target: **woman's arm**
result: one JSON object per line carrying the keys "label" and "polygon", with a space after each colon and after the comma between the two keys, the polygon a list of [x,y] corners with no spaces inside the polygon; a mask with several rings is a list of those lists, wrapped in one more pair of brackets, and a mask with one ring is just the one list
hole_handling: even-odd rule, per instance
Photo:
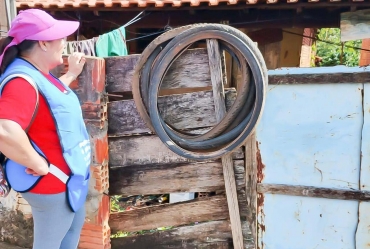
{"label": "woman's arm", "polygon": [[59,78],[59,80],[63,82],[65,85],[69,86],[78,76],[82,71],[83,69],[83,67],[86,61],[86,60],[83,56],[85,55],[82,53],[74,53],[68,57],[68,72]]}
{"label": "woman's arm", "polygon": [[13,121],[4,119],[0,119],[0,150],[5,156],[14,161],[32,170],[39,175],[46,175],[49,171],[48,165],[45,159],[38,154],[32,146],[26,134],[22,128],[19,124]]}

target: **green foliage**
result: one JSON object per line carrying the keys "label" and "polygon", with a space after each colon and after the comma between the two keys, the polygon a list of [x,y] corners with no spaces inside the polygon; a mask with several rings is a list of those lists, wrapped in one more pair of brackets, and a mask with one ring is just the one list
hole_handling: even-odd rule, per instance
{"label": "green foliage", "polygon": [[136,232],[129,232],[119,231],[116,233],[111,235],[111,238],[120,238],[124,237],[133,236],[142,235],[156,232],[169,230],[173,228],[172,226],[167,226],[169,227],[162,227],[154,229],[148,230],[144,230]]}
{"label": "green foliage", "polygon": [[[318,39],[336,44],[331,44],[324,42],[316,41],[316,55],[322,58],[321,66],[335,66],[341,64],[342,44],[340,40],[340,28],[323,28],[318,31]],[[351,67],[359,65],[360,50],[351,47],[361,48],[361,40],[356,40],[354,41],[349,41],[344,43],[343,51],[342,64]]]}

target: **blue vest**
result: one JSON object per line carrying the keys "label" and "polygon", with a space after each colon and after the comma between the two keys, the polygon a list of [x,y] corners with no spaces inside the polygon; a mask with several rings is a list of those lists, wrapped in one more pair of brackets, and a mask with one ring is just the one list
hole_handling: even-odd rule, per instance
{"label": "blue vest", "polygon": [[[7,83],[13,74],[16,78],[22,75],[32,84],[35,84],[40,93],[46,100],[55,122],[64,158],[72,172],[70,176],[66,176],[65,183],[67,187],[66,193],[69,204],[72,211],[76,212],[85,202],[88,191],[89,169],[91,161],[91,150],[89,138],[82,115],[81,107],[78,99],[74,92],[67,86],[58,80],[59,83],[63,85],[67,92],[63,93],[29,63],[22,59],[15,59],[8,67],[4,73],[0,78],[0,83],[6,79]],[[8,159],[4,166],[6,178],[13,189],[19,192],[26,192],[32,189],[39,181],[43,176],[36,177],[25,173],[25,167]],[[39,154],[45,157],[42,152],[32,140],[31,143]],[[4,81],[2,87],[6,84]],[[0,87],[0,95],[2,90]],[[21,96],[21,88],[20,90],[20,98]]]}

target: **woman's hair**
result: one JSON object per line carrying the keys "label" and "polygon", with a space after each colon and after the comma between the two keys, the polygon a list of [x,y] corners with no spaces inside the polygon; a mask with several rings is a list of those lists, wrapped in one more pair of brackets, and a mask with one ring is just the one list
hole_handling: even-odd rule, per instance
{"label": "woman's hair", "polygon": [[[11,62],[17,57],[19,56],[26,51],[30,50],[36,43],[37,45],[37,41],[28,40],[24,40],[24,41],[17,45],[9,47],[6,51],[3,58],[2,62],[0,66],[0,75],[2,75]],[[0,54],[2,54],[8,44],[10,44],[13,39],[13,37],[8,37],[1,39],[0,40]]]}

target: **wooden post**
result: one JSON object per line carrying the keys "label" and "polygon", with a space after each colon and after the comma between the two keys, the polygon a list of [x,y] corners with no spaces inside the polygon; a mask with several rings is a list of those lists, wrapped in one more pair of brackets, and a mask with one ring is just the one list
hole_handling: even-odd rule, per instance
{"label": "wooden post", "polygon": [[3,32],[0,32],[0,38],[2,37],[6,37],[7,35],[7,33],[4,33],[8,31],[8,21],[6,13],[6,8],[5,1],[0,1],[0,30]]}
{"label": "wooden post", "polygon": [[6,11],[6,15],[8,22],[8,30],[10,29],[10,25],[13,19],[16,17],[17,13],[15,2],[15,0],[5,0]]}
{"label": "wooden post", "polygon": [[[238,202],[236,187],[235,177],[233,165],[232,156],[230,155],[222,156],[223,171],[228,205],[232,232],[234,249],[243,249],[243,239]],[[222,70],[221,61],[221,57],[218,42],[216,39],[207,39],[207,46],[209,61],[211,77],[213,92],[216,115],[217,123],[224,117],[226,113],[226,109],[224,92]]]}
{"label": "wooden post", "polygon": [[248,222],[250,226],[251,233],[254,241],[253,242],[256,249],[257,247],[257,189],[257,163],[256,159],[257,155],[256,140],[255,134],[254,133],[249,136],[246,142],[245,149],[245,153],[246,175],[246,190],[247,206],[249,210],[247,217]]}

